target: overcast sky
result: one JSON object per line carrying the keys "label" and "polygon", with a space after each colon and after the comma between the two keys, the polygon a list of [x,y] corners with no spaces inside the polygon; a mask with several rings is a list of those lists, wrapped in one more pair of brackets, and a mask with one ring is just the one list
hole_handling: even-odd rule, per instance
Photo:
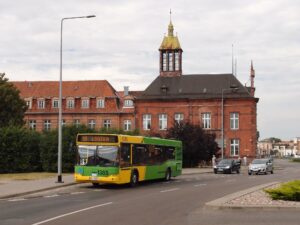
{"label": "overcast sky", "polygon": [[230,73],[232,69],[231,62],[232,44],[234,44],[234,54],[237,59],[237,78],[244,84],[250,85],[249,75],[251,58],[256,72],[255,84],[256,88],[256,96],[260,99],[258,105],[258,128],[261,138],[276,137],[287,140],[300,136],[300,8],[300,0],[202,0],[180,1],[112,0],[0,0],[0,72],[5,72],[10,81],[39,80],[59,80],[60,19],[64,17],[96,15],[96,18],[86,19],[68,20],[64,22],[63,39],[63,80],[107,80],[118,90],[123,90],[123,86],[130,86],[130,90],[144,90],[158,75],[158,50],[169,23],[169,10],[172,9],[172,21],[183,50],[183,74]]}

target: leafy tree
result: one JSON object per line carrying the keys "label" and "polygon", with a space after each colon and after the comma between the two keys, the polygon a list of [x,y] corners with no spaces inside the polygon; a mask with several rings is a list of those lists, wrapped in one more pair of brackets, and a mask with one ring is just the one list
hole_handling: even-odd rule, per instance
{"label": "leafy tree", "polygon": [[19,91],[12,83],[9,83],[7,78],[5,78],[5,73],[0,73],[0,127],[2,127],[12,125],[22,125],[24,124],[23,117],[24,119],[24,114],[27,109],[27,108],[26,104],[24,100],[20,98]]}
{"label": "leafy tree", "polygon": [[193,125],[187,122],[178,123],[174,121],[174,125],[172,128],[168,129],[166,137],[181,140],[183,144],[183,167],[194,167],[198,165],[200,161],[204,160],[205,161],[210,161],[213,155],[215,155],[218,149],[217,143],[215,141],[215,134],[206,133],[199,125]]}

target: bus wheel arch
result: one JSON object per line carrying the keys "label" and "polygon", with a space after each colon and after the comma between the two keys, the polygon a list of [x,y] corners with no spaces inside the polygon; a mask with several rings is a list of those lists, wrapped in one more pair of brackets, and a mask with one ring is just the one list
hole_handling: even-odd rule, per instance
{"label": "bus wheel arch", "polygon": [[132,170],[130,181],[130,186],[133,187],[137,185],[139,180],[139,175],[138,170],[134,169],[135,170]]}

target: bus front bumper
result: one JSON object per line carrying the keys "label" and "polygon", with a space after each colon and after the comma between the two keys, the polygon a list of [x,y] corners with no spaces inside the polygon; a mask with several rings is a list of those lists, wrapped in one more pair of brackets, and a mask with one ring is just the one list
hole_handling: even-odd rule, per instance
{"label": "bus front bumper", "polygon": [[121,183],[118,176],[111,175],[106,177],[96,176],[84,176],[80,174],[76,173],[75,173],[74,177],[76,182],[79,183],[100,183],[117,184],[121,184]]}

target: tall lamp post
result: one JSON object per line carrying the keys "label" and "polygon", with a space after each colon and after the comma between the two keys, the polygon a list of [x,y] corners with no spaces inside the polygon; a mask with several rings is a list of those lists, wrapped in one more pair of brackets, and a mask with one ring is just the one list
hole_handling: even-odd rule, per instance
{"label": "tall lamp post", "polygon": [[57,183],[63,183],[62,178],[62,44],[63,24],[64,20],[73,19],[88,18],[92,18],[96,16],[94,15],[91,15],[87,16],[69,17],[63,18],[61,19],[61,23],[60,42],[60,71],[59,90],[59,116],[58,143],[58,174]]}
{"label": "tall lamp post", "polygon": [[224,92],[227,91],[237,91],[239,88],[236,86],[230,86],[230,88],[222,89],[222,96],[221,113],[221,156],[223,160],[224,157]]}

